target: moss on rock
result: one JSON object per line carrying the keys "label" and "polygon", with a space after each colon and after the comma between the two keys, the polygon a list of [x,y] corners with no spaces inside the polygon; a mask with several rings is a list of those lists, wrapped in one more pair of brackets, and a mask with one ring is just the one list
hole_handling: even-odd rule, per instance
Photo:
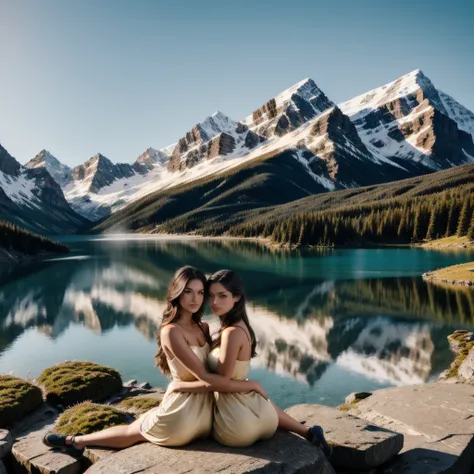
{"label": "moss on rock", "polygon": [[357,414],[361,413],[357,406],[357,403],[366,398],[367,397],[359,398],[355,397],[352,403],[345,403],[337,407],[338,410],[342,411],[347,412],[351,410],[357,410]]}
{"label": "moss on rock", "polygon": [[114,369],[96,364],[91,362],[81,361],[77,362],[69,361],[54,366],[44,370],[37,381],[44,386],[46,391],[46,400],[53,404],[60,404],[67,406],[87,400],[97,401],[101,401],[120,390],[122,386],[122,381],[119,373]]}
{"label": "moss on rock", "polygon": [[452,348],[457,354],[455,359],[450,366],[441,376],[442,379],[458,378],[458,370],[462,363],[467,357],[470,351],[474,349],[474,340],[471,341],[472,333],[466,330],[458,330],[451,334],[448,339]]}
{"label": "moss on rock", "polygon": [[160,406],[160,401],[154,398],[146,397],[130,397],[120,402],[117,406],[126,410],[133,413],[140,415],[146,412],[151,409]]}
{"label": "moss on rock", "polygon": [[27,414],[35,409],[43,403],[42,393],[40,388],[26,381],[16,377],[7,375],[0,375],[0,428],[7,426],[13,422],[21,419]]}
{"label": "moss on rock", "polygon": [[72,407],[63,412],[57,421],[54,430],[56,433],[63,434],[78,434],[76,433],[89,434],[107,428],[118,425],[127,424],[130,419],[129,415],[109,405],[97,404],[89,402],[83,402]]}

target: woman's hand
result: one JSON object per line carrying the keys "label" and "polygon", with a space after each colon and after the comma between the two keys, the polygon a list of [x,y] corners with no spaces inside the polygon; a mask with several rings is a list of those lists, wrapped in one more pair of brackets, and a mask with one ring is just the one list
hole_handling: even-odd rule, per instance
{"label": "woman's hand", "polygon": [[260,383],[256,381],[250,381],[248,382],[252,384],[252,390],[258,393],[264,398],[267,400],[269,399],[266,393]]}

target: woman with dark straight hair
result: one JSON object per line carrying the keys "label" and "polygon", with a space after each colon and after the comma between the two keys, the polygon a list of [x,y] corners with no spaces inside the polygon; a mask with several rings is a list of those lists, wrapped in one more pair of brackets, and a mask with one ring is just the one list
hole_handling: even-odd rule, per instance
{"label": "woman with dark straight hair", "polygon": [[164,374],[176,381],[190,381],[197,380],[210,389],[199,393],[179,393],[173,390],[173,382],[169,385],[162,402],[158,408],[151,409],[131,424],[112,427],[95,433],[84,435],[64,436],[47,432],[42,441],[48,446],[62,449],[73,455],[81,455],[86,446],[96,446],[116,448],[125,448],[139,442],[149,441],[162,446],[182,446],[197,438],[209,436],[212,428],[213,412],[213,400],[212,391],[248,392],[254,390],[265,393],[258,382],[238,380],[231,381],[226,377],[208,372],[205,366],[211,343],[208,325],[201,321],[206,297],[206,279],[203,273],[192,267],[186,266],[177,270],[169,285],[167,297],[167,304],[157,338],[159,348],[156,357],[156,364]]}
{"label": "woman with dark straight hair", "polygon": [[[219,316],[221,327],[217,337],[212,343],[207,363],[211,369],[231,382],[246,380],[250,367],[251,360],[256,354],[256,339],[246,311],[246,300],[242,282],[232,270],[220,270],[212,275],[207,282],[211,309],[214,315]],[[327,457],[331,456],[332,449],[325,440],[321,426],[306,427],[273,404],[264,394],[255,392],[239,393],[225,393],[216,390],[214,412],[213,437],[222,444],[234,447],[246,447],[261,439],[269,439],[275,432],[277,427],[300,435],[322,450]],[[207,392],[211,388],[199,381],[173,383],[173,389],[192,392]]]}

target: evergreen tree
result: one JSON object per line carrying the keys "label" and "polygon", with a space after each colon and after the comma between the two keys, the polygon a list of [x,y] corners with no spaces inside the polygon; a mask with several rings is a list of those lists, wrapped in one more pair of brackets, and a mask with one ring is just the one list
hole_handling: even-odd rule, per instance
{"label": "evergreen tree", "polygon": [[448,214],[446,228],[444,236],[447,237],[454,235],[456,232],[456,226],[457,226],[459,210],[457,206],[453,201],[452,203]]}
{"label": "evergreen tree", "polygon": [[457,233],[455,234],[459,237],[465,236],[469,228],[470,220],[470,215],[469,196],[464,201],[458,221]]}
{"label": "evergreen tree", "polygon": [[474,214],[473,214],[470,225],[467,232],[467,237],[469,241],[474,241]]}
{"label": "evergreen tree", "polygon": [[414,221],[414,228],[412,238],[413,241],[419,241],[421,238],[421,207],[417,205]]}
{"label": "evergreen tree", "polygon": [[433,207],[431,212],[430,219],[426,236],[426,240],[432,240],[436,238],[437,236],[436,229],[437,231],[437,221],[439,213],[439,209],[437,205],[436,207]]}

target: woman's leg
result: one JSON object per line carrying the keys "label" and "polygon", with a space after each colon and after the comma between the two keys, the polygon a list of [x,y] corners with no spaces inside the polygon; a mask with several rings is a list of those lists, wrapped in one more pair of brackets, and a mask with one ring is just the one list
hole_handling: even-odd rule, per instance
{"label": "woman's leg", "polygon": [[308,438],[309,429],[282,410],[278,408],[274,403],[273,405],[278,415],[278,420],[279,422],[278,427],[284,430],[293,432],[305,438]]}
{"label": "woman's leg", "polygon": [[[94,433],[86,435],[74,437],[74,447],[81,449],[87,446],[95,446],[115,448],[124,448],[129,447],[139,442],[146,441],[146,438],[141,435],[140,428],[141,420],[139,418],[129,425],[121,425],[113,427]],[[66,442],[70,443],[72,437],[68,437]]]}
{"label": "woman's leg", "polygon": [[278,415],[278,422],[279,420],[278,428],[296,433],[305,438],[324,452],[325,456],[329,458],[332,454],[332,448],[325,439],[323,429],[319,426],[316,425],[312,427],[308,428],[303,425],[285,412],[273,404],[274,407]]}

